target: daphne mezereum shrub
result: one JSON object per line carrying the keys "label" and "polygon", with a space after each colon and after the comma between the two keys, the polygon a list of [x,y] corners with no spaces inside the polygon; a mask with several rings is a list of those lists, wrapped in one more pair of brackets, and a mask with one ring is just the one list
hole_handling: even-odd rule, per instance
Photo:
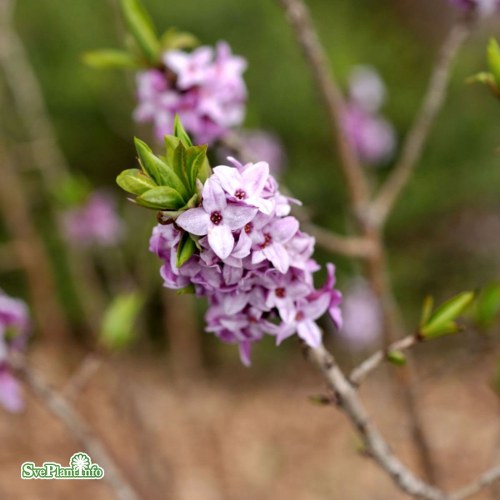
{"label": "daphne mezereum shrub", "polygon": [[160,140],[173,131],[174,118],[177,114],[197,144],[210,143],[222,137],[229,129],[242,123],[245,114],[246,88],[242,75],[246,68],[246,61],[241,57],[233,55],[228,44],[222,41],[214,48],[207,46],[198,47],[191,52],[180,50],[167,50],[162,54],[160,67],[138,72],[137,78],[137,96],[139,103],[133,115],[138,122],[153,122],[155,134]]}
{"label": "daphne mezereum shrub", "polygon": [[337,327],[341,325],[341,294],[335,289],[334,265],[327,265],[328,278],[322,288],[315,289],[313,275],[321,267],[313,260],[314,239],[300,230],[298,219],[290,215],[292,200],[282,195],[276,180],[269,172],[269,164],[264,162],[242,164],[230,157],[227,165],[220,165],[211,170],[206,155],[206,146],[194,146],[178,121],[175,136],[165,136],[166,156],[158,157],[141,141],[135,140],[141,168],[126,170],[117,179],[118,185],[136,196],[135,203],[159,211],[160,224],[154,229],[149,248],[164,261],[161,272],[166,287],[208,298],[209,308],[206,314],[206,330],[225,342],[238,344],[243,363],[249,365],[251,345],[266,335],[274,336],[278,344],[288,337],[296,334],[314,348],[321,343],[321,331],[315,321],[328,312]]}
{"label": "daphne mezereum shrub", "polygon": [[13,412],[17,412],[21,410],[23,406],[23,401],[21,396],[19,383],[14,376],[10,365],[9,358],[12,353],[24,350],[30,328],[30,324],[28,310],[26,305],[23,301],[9,297],[0,290],[0,404],[9,411]]}

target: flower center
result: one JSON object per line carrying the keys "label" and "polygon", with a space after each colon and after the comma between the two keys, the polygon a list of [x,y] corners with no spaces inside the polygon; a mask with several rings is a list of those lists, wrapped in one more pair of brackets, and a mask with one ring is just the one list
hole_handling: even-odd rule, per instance
{"label": "flower center", "polygon": [[246,234],[250,234],[252,232],[253,228],[253,224],[250,222],[244,226],[244,230]]}
{"label": "flower center", "polygon": [[276,297],[277,296],[279,298],[284,298],[286,294],[286,292],[284,288],[282,287],[280,287],[275,290]]}
{"label": "flower center", "polygon": [[260,246],[261,249],[263,249],[270,245],[272,242],[272,237],[269,233],[265,233],[264,236],[264,241]]}
{"label": "flower center", "polygon": [[240,200],[242,200],[246,198],[247,196],[246,192],[243,189],[239,188],[241,189],[237,189],[235,193],[235,197]]}
{"label": "flower center", "polygon": [[220,212],[218,211],[214,211],[213,213],[212,211],[210,218],[211,222],[215,225],[219,225],[222,222],[223,218]]}
{"label": "flower center", "polygon": [[302,311],[298,311],[296,314],[295,319],[296,321],[300,321],[304,319],[304,313]]}

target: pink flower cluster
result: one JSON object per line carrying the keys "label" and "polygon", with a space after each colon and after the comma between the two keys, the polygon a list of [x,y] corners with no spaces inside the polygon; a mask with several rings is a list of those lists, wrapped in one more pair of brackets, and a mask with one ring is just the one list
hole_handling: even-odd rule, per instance
{"label": "pink flower cluster", "polygon": [[390,123],[379,114],[386,97],[386,91],[385,86],[378,74],[373,68],[366,66],[359,66],[352,72],[349,83],[349,98],[343,118],[343,124],[344,132],[362,161],[369,165],[375,165],[387,162],[394,152],[396,144],[394,129]]}
{"label": "pink flower cluster", "polygon": [[179,116],[185,128],[194,139],[197,144],[212,143],[223,136],[229,129],[242,123],[245,114],[246,88],[242,75],[246,68],[246,61],[241,57],[233,55],[228,44],[220,41],[214,49],[207,46],[200,47],[190,53],[178,50],[167,51],[163,57],[164,68],[144,71],[137,75],[137,95],[139,103],[133,115],[138,122],[153,122],[156,136],[162,141],[164,136],[172,133],[175,115]]}
{"label": "pink flower cluster", "polygon": [[[341,294],[335,289],[334,265],[327,265],[328,276],[325,285],[319,289],[314,288],[313,275],[320,267],[312,258],[315,243],[312,237],[300,231],[298,220],[290,215],[292,200],[280,194],[276,180],[269,173],[269,165],[265,162],[242,164],[229,157],[233,166],[218,165],[204,185],[201,205],[183,212],[173,224],[155,226],[150,243],[150,250],[164,260],[161,272],[166,288],[179,289],[192,285],[197,295],[208,297],[209,308],[206,314],[207,330],[225,342],[239,344],[241,361],[249,365],[251,345],[267,334],[275,336],[278,344],[286,338],[296,333],[309,345],[315,347],[321,342],[321,332],[315,321],[328,311],[338,328],[341,324]],[[176,265],[176,251],[184,230],[196,237],[200,249],[179,269]]]}
{"label": "pink flower cluster", "polygon": [[12,372],[9,360],[9,356],[15,351],[22,351],[25,346],[30,326],[28,311],[26,305],[23,301],[11,298],[5,294],[0,290],[0,404],[9,411],[14,412],[19,412],[23,407],[23,401],[21,396],[19,383],[14,376]]}
{"label": "pink flower cluster", "polygon": [[86,246],[94,244],[102,246],[110,246],[119,242],[123,234],[123,223],[117,213],[114,200],[109,194],[99,191],[94,191],[89,197],[83,205],[79,207],[70,209],[63,214],[63,224],[66,237],[72,244]]}

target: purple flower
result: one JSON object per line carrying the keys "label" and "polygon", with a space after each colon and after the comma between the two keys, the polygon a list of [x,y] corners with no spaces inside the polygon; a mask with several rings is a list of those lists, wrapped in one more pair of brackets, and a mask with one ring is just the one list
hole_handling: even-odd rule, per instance
{"label": "purple flower", "polygon": [[368,113],[354,104],[350,104],[346,109],[344,113],[344,131],[363,162],[374,165],[386,162],[390,159],[395,149],[396,142],[394,129],[391,124],[381,117]]}
{"label": "purple flower", "polygon": [[162,71],[156,69],[140,72],[137,76],[137,92],[138,104],[133,117],[140,122],[153,122],[156,135],[161,141],[165,135],[172,133],[175,114],[178,114],[185,128],[194,138],[196,143],[211,143],[225,135],[230,128],[240,125],[244,119],[246,95],[246,88],[242,75],[246,68],[246,63],[243,58],[233,55],[228,44],[220,41],[214,49],[205,45],[191,52],[172,50],[167,52],[162,56],[166,68]]}
{"label": "purple flower", "polygon": [[252,220],[257,210],[251,207],[228,203],[222,187],[211,177],[205,184],[203,191],[203,208],[194,208],[186,211],[179,216],[176,222],[178,226],[190,233],[199,236],[208,235],[208,243],[217,256],[223,259],[227,258],[233,249],[235,241],[232,231],[241,229]]}
{"label": "purple flower", "polygon": [[343,114],[343,128],[347,138],[363,162],[369,165],[377,165],[385,163],[392,158],[396,145],[395,132],[393,126],[378,113],[386,98],[386,88],[377,71],[369,66],[358,66],[352,72],[349,79],[349,99]]}
{"label": "purple flower", "polygon": [[28,311],[26,304],[20,300],[9,297],[0,290],[0,404],[7,410],[11,412],[19,412],[23,406],[19,384],[12,373],[9,362],[10,354],[15,351],[20,351],[24,349],[29,332],[30,326]]}
{"label": "purple flower", "polygon": [[114,200],[109,194],[99,191],[95,191],[90,196],[83,206],[66,211],[63,215],[63,223],[67,239],[73,244],[87,246],[93,244],[103,246],[109,246],[117,244],[123,236],[123,224],[117,213]]}
{"label": "purple flower", "polygon": [[251,164],[246,168],[241,170],[231,167],[222,165],[214,168],[214,174],[222,187],[229,196],[231,201],[258,208],[263,213],[269,215],[273,209],[273,204],[271,200],[262,198],[265,185],[269,176],[269,165],[265,162],[258,162],[260,163]]}
{"label": "purple flower", "polygon": [[[267,163],[261,162],[243,165],[232,158],[233,167],[222,165],[215,168],[213,175],[204,183],[201,204],[182,213],[173,224],[155,227],[150,242],[150,249],[163,260],[161,272],[166,287],[177,289],[192,285],[197,295],[207,297],[209,305],[206,315],[206,330],[224,342],[238,345],[242,362],[246,365],[250,364],[251,347],[266,335],[274,336],[278,342],[296,333],[312,346],[317,346],[321,339],[321,332],[315,321],[328,311],[336,326],[341,326],[340,294],[335,288],[334,265],[327,265],[328,276],[324,287],[315,290],[313,274],[320,268],[312,258],[314,250],[314,239],[299,230],[299,222],[289,214],[291,200],[280,194],[276,180],[270,175]],[[180,267],[176,267],[176,252],[184,230],[197,241],[197,249],[191,258]]]}
{"label": "purple flower", "polygon": [[362,281],[355,281],[348,290],[344,298],[342,307],[343,317],[343,325],[338,331],[339,337],[354,349],[362,349],[368,347],[376,342],[380,337],[382,333],[382,321],[380,309],[376,299],[372,291],[367,284]]}

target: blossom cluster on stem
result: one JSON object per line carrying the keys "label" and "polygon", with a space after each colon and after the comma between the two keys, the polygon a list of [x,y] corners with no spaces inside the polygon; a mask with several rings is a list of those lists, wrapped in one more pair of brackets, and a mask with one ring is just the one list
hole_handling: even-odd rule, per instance
{"label": "blossom cluster on stem", "polygon": [[26,305],[22,300],[11,298],[0,290],[0,404],[7,410],[11,412],[19,412],[23,407],[23,400],[21,394],[20,385],[13,373],[10,362],[10,357],[13,353],[22,351],[25,347],[30,328],[30,324],[28,310]]}
{"label": "blossom cluster on stem", "polygon": [[372,68],[368,66],[359,66],[352,71],[349,81],[349,97],[343,116],[343,130],[362,162],[368,165],[378,165],[386,163],[393,155],[396,145],[395,131],[392,125],[380,114],[380,110],[386,98],[386,88],[378,73]]}
{"label": "blossom cluster on stem", "polygon": [[[337,327],[341,326],[340,293],[335,287],[334,265],[327,264],[327,279],[323,287],[315,289],[312,275],[321,268],[312,257],[315,243],[313,238],[300,230],[298,219],[290,215],[292,200],[281,194],[267,162],[242,164],[230,157],[230,164],[214,167],[213,174],[204,182],[200,206],[186,210],[172,223],[155,226],[149,248],[164,261],[161,271],[165,286],[172,289],[192,288],[198,296],[208,297],[209,306],[206,316],[206,330],[225,342],[239,345],[241,361],[248,366],[252,344],[267,335],[274,335],[278,344],[295,333],[311,346],[316,347],[321,341],[321,332],[316,320],[328,312]],[[197,249],[187,262],[177,268],[176,254],[185,231],[196,241]]]}
{"label": "blossom cluster on stem", "polygon": [[180,50],[167,50],[162,57],[162,67],[139,72],[137,76],[137,91],[138,105],[133,116],[139,122],[152,122],[157,139],[163,140],[164,136],[172,133],[175,115],[179,116],[184,126],[197,144],[212,143],[225,135],[230,128],[240,125],[245,115],[246,87],[242,75],[246,68],[245,58],[233,55],[230,46],[225,42],[219,42],[214,49],[208,46],[202,46],[191,52]]}

